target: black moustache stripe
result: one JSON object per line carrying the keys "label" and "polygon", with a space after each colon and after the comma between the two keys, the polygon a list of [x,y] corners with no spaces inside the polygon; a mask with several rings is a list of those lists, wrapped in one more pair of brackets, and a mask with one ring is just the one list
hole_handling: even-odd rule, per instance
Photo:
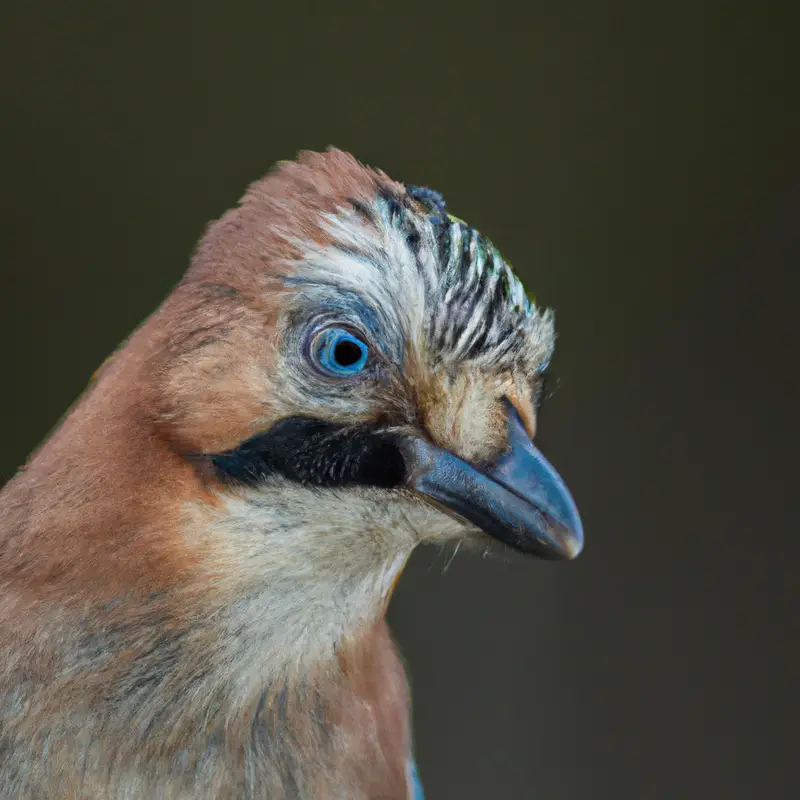
{"label": "black moustache stripe", "polygon": [[406,475],[405,461],[395,436],[364,426],[344,426],[312,418],[297,416],[280,420],[268,430],[245,441],[230,451],[208,455],[220,478],[234,484],[255,486],[272,476],[278,475],[301,484],[322,487],[369,486],[391,488],[403,485]]}

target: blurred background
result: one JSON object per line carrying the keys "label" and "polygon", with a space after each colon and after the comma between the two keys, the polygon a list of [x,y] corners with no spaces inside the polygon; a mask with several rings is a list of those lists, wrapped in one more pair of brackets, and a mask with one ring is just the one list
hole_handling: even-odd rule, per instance
{"label": "blurred background", "polygon": [[6,481],[79,394],[98,365],[176,284],[207,221],[220,215],[275,161],[334,143],[401,180],[442,191],[452,210],[496,241],[542,304],[556,308],[560,335],[539,443],[571,486],[584,518],[587,549],[573,564],[417,552],[392,603],[391,620],[412,674],[418,759],[428,798],[442,798],[790,798],[798,795],[797,586],[797,403],[788,393],[798,371],[797,296],[787,287],[800,259],[800,205],[798,12],[788,3],[642,2],[323,4],[276,2],[5,2],[0,23],[0,324],[4,354],[0,475]]}

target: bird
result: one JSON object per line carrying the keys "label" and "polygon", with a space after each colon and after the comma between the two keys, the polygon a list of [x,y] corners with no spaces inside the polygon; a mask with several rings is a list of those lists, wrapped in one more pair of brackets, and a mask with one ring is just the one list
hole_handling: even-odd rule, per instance
{"label": "bird", "polygon": [[334,147],[278,163],[204,232],[177,287],[96,372],[82,397],[0,493],[0,798],[319,798],[325,800],[420,800],[423,796],[411,734],[411,703],[405,668],[384,618],[403,568],[417,545],[494,544],[546,559],[574,559],[584,546],[581,519],[565,483],[534,443],[540,392],[555,345],[554,315],[530,297],[512,268],[488,238],[451,213],[439,191],[397,181]]}

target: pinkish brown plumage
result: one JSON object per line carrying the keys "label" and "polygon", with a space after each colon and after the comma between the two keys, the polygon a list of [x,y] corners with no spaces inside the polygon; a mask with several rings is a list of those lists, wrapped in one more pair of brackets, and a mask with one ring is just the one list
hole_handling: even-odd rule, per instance
{"label": "pinkish brown plumage", "polygon": [[[497,251],[473,230],[451,220],[429,196],[364,167],[347,154],[334,150],[304,154],[250,187],[240,204],[208,228],[179,287],[107,363],[65,421],[0,495],[0,797],[409,798],[412,760],[405,675],[382,617],[396,579],[417,543],[496,537],[523,549],[574,557],[580,548],[580,526],[567,492],[529,441],[535,426],[534,395],[552,348],[552,318],[530,305]],[[439,464],[461,471],[471,488],[444,514]],[[535,486],[545,481],[558,489],[558,505],[549,507]],[[531,471],[522,490],[515,468],[523,450]],[[494,518],[484,506],[487,492],[499,494]]]}

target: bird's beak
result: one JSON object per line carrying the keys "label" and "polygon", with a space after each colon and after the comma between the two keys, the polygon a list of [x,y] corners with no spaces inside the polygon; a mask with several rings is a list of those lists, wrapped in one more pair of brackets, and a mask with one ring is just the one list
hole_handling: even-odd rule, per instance
{"label": "bird's beak", "polygon": [[550,559],[574,559],[581,552],[583,545],[582,524],[575,504],[562,479],[531,441],[516,409],[506,400],[508,412],[508,451],[491,465],[484,467],[471,465],[453,454],[422,439],[413,438],[406,441],[407,479],[410,487],[430,502],[450,513],[477,526],[488,534],[523,552]]}

